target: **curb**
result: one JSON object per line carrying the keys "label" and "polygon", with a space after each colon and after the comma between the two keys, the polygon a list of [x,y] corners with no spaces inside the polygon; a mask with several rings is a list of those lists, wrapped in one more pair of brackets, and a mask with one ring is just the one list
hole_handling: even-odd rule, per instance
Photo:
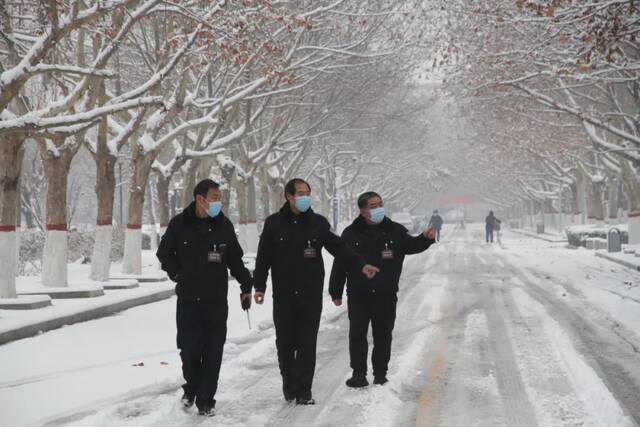
{"label": "curb", "polygon": [[509,231],[517,233],[528,237],[535,238],[549,242],[554,243],[565,243],[569,241],[565,238],[556,238],[546,237],[543,235],[539,235],[534,233],[530,233],[522,230],[514,229],[509,229]]}
{"label": "curb", "polygon": [[596,251],[595,253],[596,257],[600,257],[632,269],[638,271],[640,271],[640,265],[624,260],[619,259],[608,255],[608,254]]}
{"label": "curb", "polygon": [[45,320],[6,331],[0,333],[0,345],[10,342],[36,335],[40,333],[52,330],[57,329],[63,326],[100,318],[137,306],[159,301],[172,297],[175,293],[172,286],[170,289],[162,290],[151,294],[145,295],[128,300],[116,302],[93,308],[77,313],[62,316],[57,318]]}

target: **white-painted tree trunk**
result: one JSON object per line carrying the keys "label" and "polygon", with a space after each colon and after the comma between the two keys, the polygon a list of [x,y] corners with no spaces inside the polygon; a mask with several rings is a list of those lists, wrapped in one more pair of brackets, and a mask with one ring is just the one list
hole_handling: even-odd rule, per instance
{"label": "white-painted tree trunk", "polygon": [[[18,266],[20,261],[21,236],[20,228],[16,228],[15,235],[15,273],[17,274],[18,270]],[[2,247],[1,244],[0,247]]]}
{"label": "white-painted tree trunk", "polygon": [[142,273],[141,268],[142,263],[141,259],[142,247],[142,234],[140,229],[127,228],[125,231],[125,241],[122,271],[125,274],[133,274],[138,275]]}
{"label": "white-painted tree trunk", "polygon": [[4,253],[0,258],[0,298],[14,298],[17,296],[16,291],[16,283],[15,281],[17,269],[17,257],[16,253],[18,252],[18,232],[14,230],[10,231],[0,231],[0,248],[2,248]]}
{"label": "white-painted tree trunk", "polygon": [[629,234],[629,244],[634,245],[640,245],[640,216],[629,216],[628,220]]}
{"label": "white-painted tree trunk", "polygon": [[91,262],[91,268],[90,279],[96,281],[108,281],[110,272],[111,260],[112,225],[100,225],[96,227],[94,238],[94,243]]}
{"label": "white-painted tree trunk", "polygon": [[238,228],[239,230],[239,235],[238,237],[239,243],[244,252],[249,252],[248,248],[248,244],[249,236],[247,224],[239,224]]}
{"label": "white-painted tree trunk", "polygon": [[43,285],[53,287],[68,287],[67,275],[68,251],[67,230],[47,230],[45,245],[43,251],[42,268],[42,272],[41,276]]}
{"label": "white-painted tree trunk", "polygon": [[250,252],[254,253],[257,252],[257,247],[258,245],[259,235],[256,221],[251,223],[247,224],[247,246],[243,247],[244,253]]}

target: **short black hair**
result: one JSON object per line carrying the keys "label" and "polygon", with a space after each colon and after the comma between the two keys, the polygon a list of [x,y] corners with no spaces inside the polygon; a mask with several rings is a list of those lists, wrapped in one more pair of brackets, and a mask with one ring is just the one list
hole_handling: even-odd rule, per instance
{"label": "short black hair", "polygon": [[363,193],[358,197],[357,202],[358,206],[361,210],[367,206],[368,202],[371,198],[377,197],[381,199],[382,201],[382,198],[378,193],[371,191]]}
{"label": "short black hair", "polygon": [[287,182],[284,189],[284,193],[285,199],[287,195],[295,195],[296,190],[295,186],[297,185],[295,184],[305,184],[309,189],[311,192],[311,188],[308,182],[307,183],[304,179],[298,178],[294,178]]}
{"label": "short black hair", "polygon": [[194,200],[199,195],[206,198],[207,194],[211,188],[218,189],[220,188],[220,185],[216,182],[210,179],[205,179],[201,181],[194,187],[193,194]]}

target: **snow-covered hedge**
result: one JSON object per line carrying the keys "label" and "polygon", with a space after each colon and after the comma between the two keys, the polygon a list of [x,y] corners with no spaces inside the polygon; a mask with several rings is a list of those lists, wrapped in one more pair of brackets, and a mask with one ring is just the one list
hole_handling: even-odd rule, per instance
{"label": "snow-covered hedge", "polygon": [[565,230],[569,244],[575,247],[580,247],[578,246],[586,247],[586,240],[589,238],[600,238],[606,240],[609,229],[616,228],[621,231],[621,243],[625,244],[628,243],[628,224],[606,225],[593,224],[595,225],[577,225],[566,227]]}

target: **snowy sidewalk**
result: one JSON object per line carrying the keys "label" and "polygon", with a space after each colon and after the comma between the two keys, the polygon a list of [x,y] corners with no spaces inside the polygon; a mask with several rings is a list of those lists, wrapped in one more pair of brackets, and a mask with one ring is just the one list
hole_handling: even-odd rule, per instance
{"label": "snowy sidewalk", "polygon": [[551,233],[544,233],[540,234],[535,232],[534,230],[520,229],[509,229],[509,231],[523,235],[543,240],[548,242],[555,243],[561,243],[569,241],[565,238],[567,237],[561,234]]}
{"label": "snowy sidewalk", "polygon": [[621,252],[616,252],[610,253],[605,250],[599,250],[595,251],[595,255],[599,257],[616,263],[635,270],[640,271],[640,248],[635,249],[631,250],[625,250]]}
{"label": "snowy sidewalk", "polygon": [[56,299],[51,306],[33,310],[0,310],[0,345],[12,341],[24,338],[68,325],[111,315],[135,306],[146,304],[168,298],[174,295],[174,287],[172,282],[165,281],[156,283],[143,283],[138,288],[119,290],[105,290],[104,295],[97,297],[69,299]]}
{"label": "snowy sidewalk", "polygon": [[103,317],[134,307],[166,299],[174,295],[174,284],[166,279],[166,274],[159,270],[156,258],[152,251],[146,250],[142,252],[142,274],[135,276],[121,274],[122,266],[119,262],[113,264],[111,270],[111,280],[107,282],[95,282],[88,279],[90,272],[90,264],[69,263],[68,268],[68,288],[47,288],[42,286],[39,276],[21,276],[16,278],[19,301],[48,294],[51,298],[51,304],[40,308],[26,310],[0,309],[0,345],[73,324]]}

